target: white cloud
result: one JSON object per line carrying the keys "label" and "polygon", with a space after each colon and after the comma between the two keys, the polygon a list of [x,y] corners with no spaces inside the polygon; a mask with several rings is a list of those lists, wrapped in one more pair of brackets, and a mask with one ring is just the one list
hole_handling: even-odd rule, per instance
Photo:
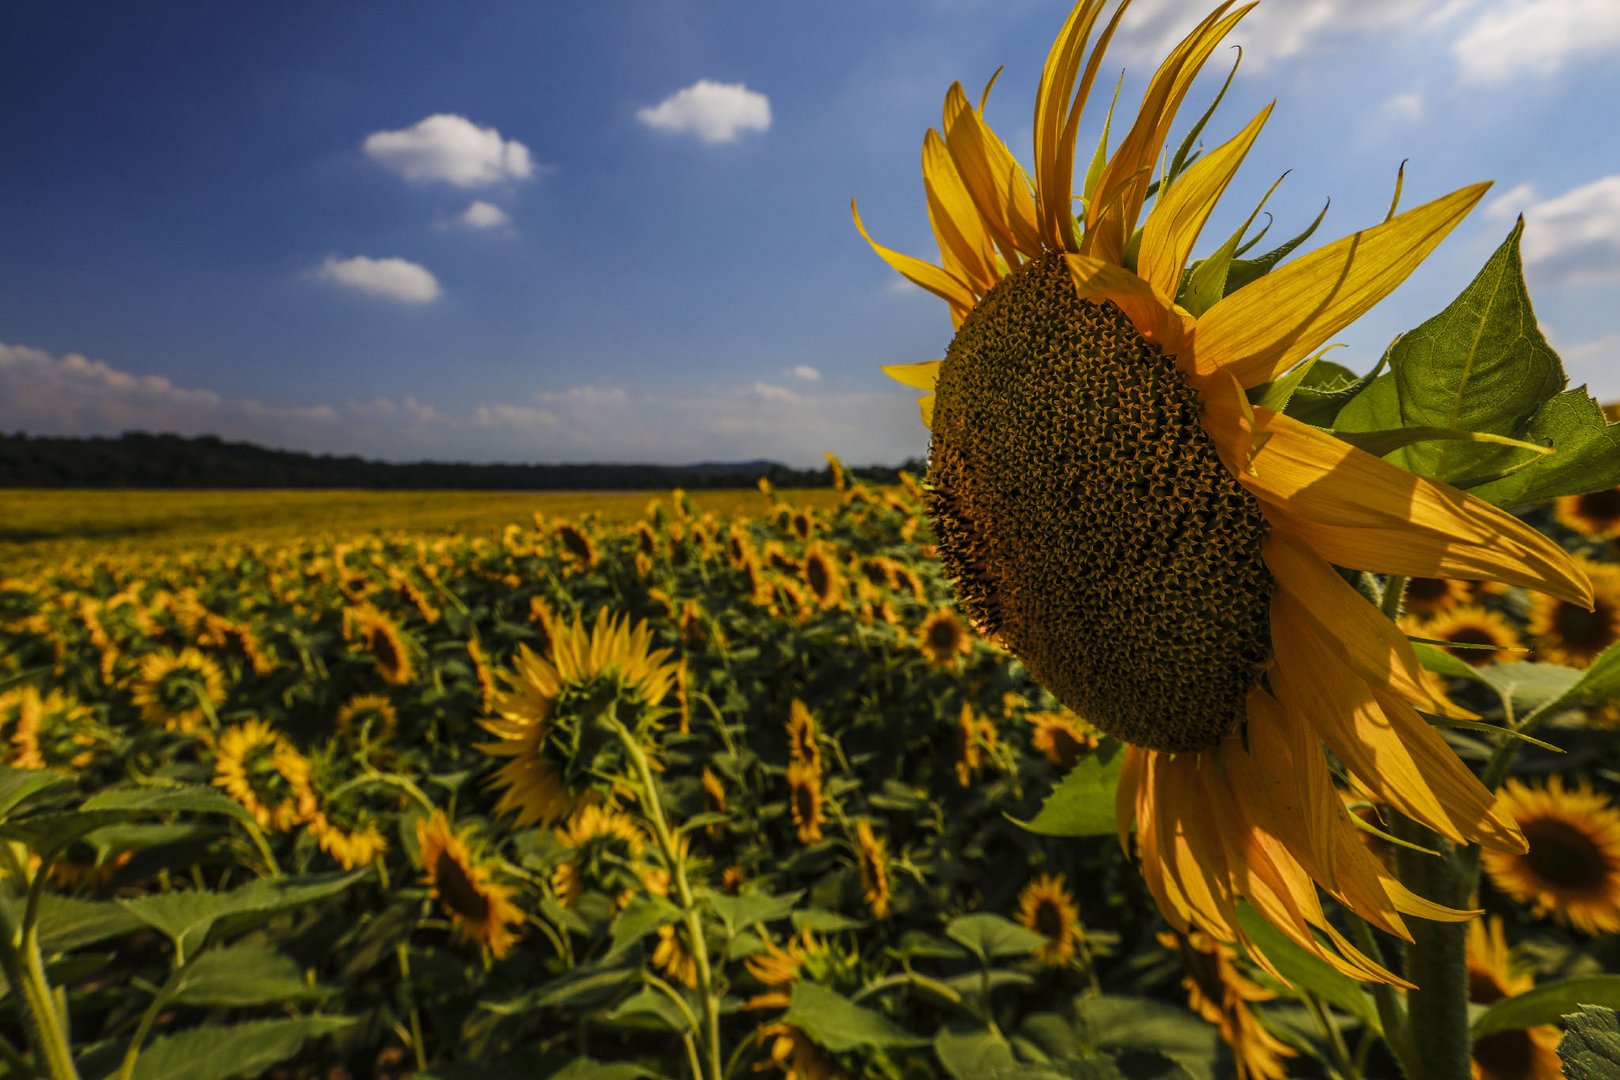
{"label": "white cloud", "polygon": [[165,376],[136,374],[77,354],[54,355],[38,348],[0,343],[0,430],[19,430],[38,435],[111,435],[127,430],[204,434],[314,452],[358,453],[395,460],[698,462],[765,458],[814,467],[829,448],[851,463],[894,462],[927,453],[928,434],[918,420],[914,392],[886,387],[868,392],[822,393],[764,382],[668,392],[656,387],[582,386],[532,393],[523,399],[445,410],[408,395],[332,404],[275,405],[175,383]]}
{"label": "white cloud", "polygon": [[819,382],[822,377],[822,373],[814,367],[806,364],[798,364],[788,369],[787,373],[796,379],[806,382]]}
{"label": "white cloud", "polygon": [[636,114],[640,122],[653,129],[695,135],[707,145],[734,141],[741,132],[769,130],[772,117],[768,98],[740,83],[726,84],[701,79],[692,85],[676,92],[655,106],[640,108]]}
{"label": "white cloud", "polygon": [[506,140],[494,127],[481,127],[462,116],[443,113],[429,116],[407,129],[373,132],[362,142],[363,151],[384,167],[413,182],[442,182],[463,188],[486,186],[509,180],[524,180],[535,174],[536,167],[527,147],[515,140]]}
{"label": "white cloud", "polygon": [[[1279,3],[1263,3],[1244,18],[1226,41],[1244,45],[1243,66],[1257,70],[1274,61],[1306,52],[1333,39],[1399,25],[1410,27],[1415,21],[1412,0],[1285,0]],[[1177,4],[1134,7],[1126,17],[1118,38],[1122,57],[1134,65],[1160,62],[1205,14],[1205,7]],[[1462,5],[1451,3],[1432,9],[1422,23],[1433,24],[1451,17]],[[1234,56],[1223,49],[1211,59],[1211,67],[1225,68]]]}
{"label": "white cloud", "polygon": [[[1560,350],[1566,369],[1577,369],[1601,364],[1603,372],[1611,372],[1620,366],[1616,361],[1620,359],[1620,332]],[[1579,370],[1570,370],[1575,382],[1585,378]]]}
{"label": "white cloud", "polygon": [[474,200],[456,217],[456,221],[465,227],[477,230],[491,230],[510,226],[512,219],[503,209],[489,202],[481,200]]}
{"label": "white cloud", "polygon": [[1543,201],[1531,201],[1535,192],[1527,185],[1518,186],[1491,205],[1492,212],[1519,205],[1525,214],[1526,226],[1522,247],[1524,260],[1555,282],[1580,285],[1620,281],[1620,174],[1613,174]]}
{"label": "white cloud", "polygon": [[1503,82],[1528,75],[1551,75],[1573,59],[1620,53],[1620,5],[1611,0],[1501,0],[1487,5],[1452,45],[1462,78],[1467,82]]}
{"label": "white cloud", "polygon": [[800,395],[790,388],[767,383],[760,381],[756,381],[751,388],[753,395],[765,401],[786,402],[795,402],[800,400]]}
{"label": "white cloud", "polygon": [[1404,123],[1413,123],[1422,118],[1425,104],[1423,94],[1416,92],[1395,94],[1385,100],[1380,107],[1380,111],[1387,119]]}
{"label": "white cloud", "polygon": [[318,279],[332,282],[368,294],[404,303],[419,304],[430,302],[442,293],[435,276],[425,268],[402,258],[392,257],[376,259],[364,256],[355,256],[344,259],[329,257],[311,273]]}
{"label": "white cloud", "polygon": [[1486,204],[1484,213],[1489,216],[1501,219],[1517,218],[1535,198],[1534,186],[1529,183],[1520,183],[1506,190]]}

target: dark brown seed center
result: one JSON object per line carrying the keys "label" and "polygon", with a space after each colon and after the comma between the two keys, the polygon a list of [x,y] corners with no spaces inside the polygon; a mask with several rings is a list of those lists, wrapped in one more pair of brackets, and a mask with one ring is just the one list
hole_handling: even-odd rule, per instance
{"label": "dark brown seed center", "polygon": [[1117,738],[1157,750],[1186,751],[1209,747],[1236,728],[1247,696],[1270,659],[1269,602],[1272,580],[1260,554],[1267,525],[1257,502],[1225,468],[1200,420],[1201,400],[1163,351],[1144,339],[1117,307],[1078,299],[1061,256],[1050,254],[1020,267],[996,286],[964,321],[947,352],[936,388],[928,502],[942,561],[956,585],[958,602],[983,632],[999,635],[1058,700]]}

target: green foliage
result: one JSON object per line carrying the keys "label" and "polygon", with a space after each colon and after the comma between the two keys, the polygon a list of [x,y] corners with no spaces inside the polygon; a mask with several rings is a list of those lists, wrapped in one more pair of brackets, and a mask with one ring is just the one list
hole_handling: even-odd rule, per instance
{"label": "green foliage", "polygon": [[903,1048],[927,1045],[928,1041],[901,1028],[882,1014],[854,1003],[833,991],[813,983],[802,983],[794,987],[790,1006],[782,1021],[806,1033],[816,1044],[830,1051],[838,1052],[869,1048]]}
{"label": "green foliage", "polygon": [[1494,1003],[1474,1020],[1471,1031],[1473,1039],[1478,1040],[1499,1032],[1558,1022],[1561,1017],[1586,1005],[1601,1006],[1612,1009],[1620,1006],[1620,975],[1572,979],[1540,985]]}
{"label": "green foliage", "polygon": [[1582,389],[1569,391],[1563,366],[1539,331],[1522,276],[1519,243],[1523,227],[1520,221],[1471,284],[1446,309],[1392,344],[1386,358],[1390,371],[1376,378],[1334,416],[1334,431],[1349,440],[1368,433],[1424,428],[1440,432],[1471,432],[1553,448],[1547,457],[1518,448],[1451,437],[1371,448],[1413,472],[1450,483],[1496,504],[1512,506],[1620,485],[1620,428],[1607,424],[1597,404]]}
{"label": "green foliage", "polygon": [[1123,744],[1110,740],[1100,745],[1096,753],[1083,759],[1075,766],[1046,800],[1035,818],[1023,826],[1034,832],[1052,836],[1084,837],[1089,836],[1112,836],[1116,833],[1115,792],[1124,761],[1125,749]]}
{"label": "green foliage", "polygon": [[1587,1005],[1564,1017],[1566,1030],[1557,1048],[1567,1080],[1603,1080],[1620,1074],[1620,1017],[1613,1008],[1597,1005]]}

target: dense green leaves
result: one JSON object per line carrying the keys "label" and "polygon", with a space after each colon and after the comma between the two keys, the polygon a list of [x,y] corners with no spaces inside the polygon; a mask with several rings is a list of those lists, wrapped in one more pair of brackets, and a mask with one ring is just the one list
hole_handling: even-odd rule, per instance
{"label": "dense green leaves", "polygon": [[1520,221],[1471,284],[1445,310],[1397,340],[1386,354],[1390,369],[1336,413],[1334,429],[1348,438],[1364,433],[1423,428],[1482,433],[1554,448],[1548,456],[1512,447],[1447,439],[1413,442],[1390,451],[1390,459],[1413,472],[1453,484],[1499,505],[1518,505],[1564,494],[1596,490],[1620,483],[1620,428],[1607,424],[1597,404],[1582,390],[1564,390],[1568,380],[1559,360],[1539,330],[1522,277],[1519,243],[1523,228]]}
{"label": "dense green leaves", "polygon": [[244,942],[203,951],[177,972],[166,991],[166,996],[176,1003],[203,1006],[239,1007],[318,998],[324,992],[306,982],[297,965],[289,958],[262,942]]}
{"label": "dense green leaves", "polygon": [[348,874],[314,875],[302,879],[286,878],[261,879],[224,893],[201,890],[177,890],[128,898],[119,898],[116,902],[132,915],[168,936],[182,952],[189,953],[197,949],[217,922],[231,916],[267,914],[327,898],[349,887],[365,873],[357,871]]}

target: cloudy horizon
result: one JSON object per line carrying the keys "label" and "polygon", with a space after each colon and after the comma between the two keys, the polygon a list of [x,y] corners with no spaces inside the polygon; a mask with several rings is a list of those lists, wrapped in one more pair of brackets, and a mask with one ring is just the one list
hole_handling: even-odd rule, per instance
{"label": "cloudy horizon", "polygon": [[[1033,86],[1067,4],[1048,0],[914,0],[875,11],[844,3],[810,13],[731,2],[656,7],[620,0],[573,12],[493,2],[475,23],[426,5],[226,13],[192,0],[156,9],[107,5],[98,18],[44,5],[19,12],[0,47],[10,107],[0,113],[9,166],[0,177],[0,212],[10,258],[0,260],[0,430],[62,436],[160,430],[389,460],[682,462],[769,459],[810,466],[828,449],[851,462],[897,462],[927,451],[912,392],[882,377],[879,365],[938,358],[951,334],[943,304],[898,280],[864,245],[848,219],[851,194],[878,241],[927,258],[931,249],[916,152],[952,79],[976,89],[1005,63],[986,115],[1027,163]],[[1620,297],[1620,154],[1590,134],[1614,128],[1620,10],[1599,0],[1265,1],[1233,35],[1244,61],[1206,138],[1220,142],[1269,101],[1279,104],[1198,250],[1242,221],[1278,175],[1290,174],[1266,206],[1280,240],[1332,204],[1315,244],[1381,221],[1403,159],[1407,207],[1485,177],[1497,181],[1483,204],[1400,291],[1345,333],[1334,358],[1365,371],[1390,340],[1448,304],[1523,213],[1526,274],[1542,325],[1571,377],[1604,401],[1620,398],[1619,336],[1609,316]],[[1146,75],[1194,14],[1184,4],[1134,4],[1108,65],[1126,69],[1120,112],[1139,99]],[[1183,129],[1214,95],[1235,52],[1220,51],[1183,109]]]}

